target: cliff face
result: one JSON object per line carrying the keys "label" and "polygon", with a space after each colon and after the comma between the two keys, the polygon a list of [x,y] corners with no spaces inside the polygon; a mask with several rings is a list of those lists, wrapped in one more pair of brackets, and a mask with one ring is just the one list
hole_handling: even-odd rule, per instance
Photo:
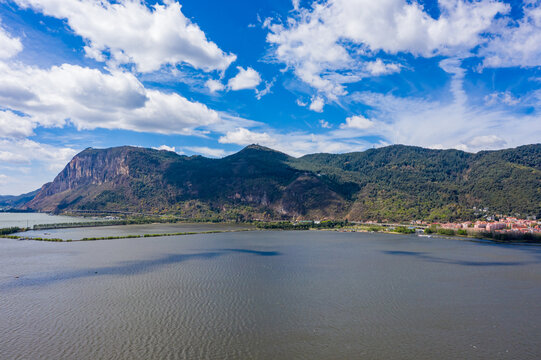
{"label": "cliff face", "polygon": [[[122,147],[100,150],[89,148],[76,155],[56,177],[53,182],[45,184],[38,193],[25,207],[45,211],[56,211],[73,208],[80,208],[83,204],[88,203],[106,190],[114,190],[121,192],[129,190],[131,183],[141,175],[137,166],[139,157],[149,157],[161,153],[153,150],[130,147]],[[173,155],[176,159],[176,154],[171,153],[164,157],[164,162]],[[160,171],[158,165],[149,171],[152,172]],[[121,209],[125,204],[119,204]]]}
{"label": "cliff face", "polygon": [[455,150],[432,150],[415,147],[395,146],[346,154],[314,154],[297,159],[265,147],[251,145],[237,153],[222,159],[210,159],[199,156],[185,157],[172,152],[132,147],[121,147],[100,150],[88,149],[75,156],[51,183],[45,184],[34,198],[23,207],[35,210],[57,212],[77,210],[94,211],[128,211],[148,213],[169,213],[189,217],[215,217],[232,219],[267,218],[301,219],[332,218],[395,220],[426,219],[431,220],[451,220],[475,216],[473,208],[486,207],[492,211],[506,214],[541,215],[541,145],[531,145],[512,149],[471,154]]}
{"label": "cliff face", "polygon": [[118,183],[130,175],[127,163],[127,158],[130,152],[128,147],[119,152],[112,153],[103,151],[95,151],[91,149],[87,149],[73,158],[57,176],[52,183],[46,185],[40,194],[43,197],[48,196],[68,190],[75,189],[82,186],[93,185],[100,185],[107,182]]}

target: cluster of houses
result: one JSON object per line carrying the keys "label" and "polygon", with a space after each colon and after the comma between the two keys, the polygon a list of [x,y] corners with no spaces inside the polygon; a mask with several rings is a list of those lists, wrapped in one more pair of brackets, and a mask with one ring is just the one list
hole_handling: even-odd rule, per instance
{"label": "cluster of houses", "polygon": [[484,221],[470,222],[456,223],[434,224],[444,228],[457,230],[460,229],[482,232],[503,232],[526,233],[541,233],[541,221],[521,219],[513,217],[507,217],[496,221]]}

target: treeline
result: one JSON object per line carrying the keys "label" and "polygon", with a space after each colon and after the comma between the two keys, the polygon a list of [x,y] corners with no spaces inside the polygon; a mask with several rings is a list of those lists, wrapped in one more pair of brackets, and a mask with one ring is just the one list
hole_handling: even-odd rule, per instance
{"label": "treeline", "polygon": [[[136,218],[130,218],[114,220],[93,221],[83,222],[64,223],[46,224],[39,224],[33,226],[33,230],[38,230],[57,229],[79,227],[93,227],[104,226],[127,225],[147,224],[156,223],[174,223],[184,221],[187,219],[173,218],[149,217],[138,217]],[[199,222],[194,219],[190,219],[190,222]]]}
{"label": "treeline", "polygon": [[78,240],[55,238],[31,237],[21,236],[7,235],[2,237],[14,239],[23,240],[44,241],[51,242],[62,242],[85,241],[108,240],[139,238],[163,237],[170,236],[176,236],[210,234],[228,232],[235,232],[248,231],[246,230],[210,230],[212,231],[194,232],[186,232],[166,233],[144,234],[138,235],[132,234],[116,236],[96,237],[86,237]]}
{"label": "treeline", "polygon": [[10,227],[8,228],[1,228],[0,231],[0,236],[7,235],[23,231],[27,230],[22,228],[16,227]]}
{"label": "treeline", "polygon": [[308,221],[304,222],[294,223],[288,221],[274,222],[260,222],[256,223],[256,228],[267,229],[292,230],[299,230],[322,229],[330,229],[342,227],[346,226],[350,223],[346,220],[342,221],[331,220],[322,221],[318,223],[312,221]]}

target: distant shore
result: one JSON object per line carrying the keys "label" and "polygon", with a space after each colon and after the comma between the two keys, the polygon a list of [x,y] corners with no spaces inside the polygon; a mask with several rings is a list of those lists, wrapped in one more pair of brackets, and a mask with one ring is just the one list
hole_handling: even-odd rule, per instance
{"label": "distant shore", "polygon": [[[351,223],[346,220],[308,221],[293,222],[285,221],[266,222],[262,221],[237,222],[227,221],[216,221],[212,219],[183,219],[170,217],[166,218],[148,217],[136,217],[138,218],[116,219],[86,222],[47,224],[36,225],[30,228],[23,228],[15,227],[0,229],[0,237],[22,240],[61,242],[83,241],[154,237],[175,236],[261,230],[284,230],[303,231],[310,230],[371,233],[384,233],[405,235],[410,234],[422,235],[470,240],[487,241],[496,243],[515,244],[536,244],[541,243],[541,236],[537,234],[518,234],[502,235],[501,233],[461,231],[431,226],[417,226],[399,224]],[[20,233],[33,230],[47,230],[90,227],[119,226],[154,224],[179,224],[181,223],[205,223],[240,224],[253,225],[254,229],[216,230],[193,232],[170,232],[150,234],[131,234],[115,236],[87,237],[80,239],[68,239],[26,236]]]}

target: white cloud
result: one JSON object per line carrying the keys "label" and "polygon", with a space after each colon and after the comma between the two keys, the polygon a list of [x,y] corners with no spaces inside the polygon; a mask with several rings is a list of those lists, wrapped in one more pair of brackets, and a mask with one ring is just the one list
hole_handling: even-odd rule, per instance
{"label": "white cloud", "polygon": [[13,37],[4,30],[0,22],[0,59],[5,59],[10,58],[14,56],[20,52],[23,48],[22,44],[18,38]]}
{"label": "white cloud", "polygon": [[376,76],[390,74],[395,73],[400,71],[400,65],[393,63],[384,63],[381,59],[377,59],[377,60],[369,62],[366,63],[366,68],[370,74]]}
{"label": "white cloud", "polygon": [[259,73],[249,66],[246,70],[239,66],[237,66],[238,72],[236,76],[232,78],[228,81],[228,88],[235,91],[237,90],[250,89],[255,89],[261,82],[261,77]]}
{"label": "white cloud", "polygon": [[247,145],[255,143],[272,148],[293,156],[300,156],[312,153],[317,153],[321,152],[334,153],[360,151],[374,145],[363,140],[357,138],[359,134],[351,131],[333,131],[322,134],[315,134],[303,132],[293,133],[280,133],[272,130],[261,132],[252,131],[245,129],[239,129],[235,132],[231,132],[218,140],[222,143],[228,143],[240,145]]}
{"label": "white cloud", "polygon": [[6,184],[8,181],[9,177],[3,174],[0,174],[0,185]]}
{"label": "white cloud", "polygon": [[205,84],[211,93],[215,93],[215,92],[224,90],[225,88],[224,84],[220,81],[218,80],[210,79],[206,81]]}
{"label": "white cloud", "polygon": [[466,142],[467,144],[467,148],[477,148],[477,149],[481,148],[485,149],[496,148],[501,148],[506,145],[506,141],[499,136],[495,135],[479,135],[481,136],[476,136]]}
{"label": "white cloud", "polygon": [[351,98],[370,107],[369,115],[374,126],[369,129],[369,134],[382,137],[387,142],[435,148],[453,148],[469,151],[496,149],[509,146],[516,146],[528,143],[537,143],[541,137],[541,117],[536,114],[519,114],[488,106],[469,104],[462,86],[464,73],[460,68],[455,68],[450,61],[442,66],[447,70],[453,72],[453,78],[450,89],[453,97],[450,101],[432,101],[421,98],[403,98],[387,95],[365,92],[352,94]]}
{"label": "white cloud", "polygon": [[164,5],[156,4],[149,8],[139,0],[102,1],[86,0],[15,0],[21,7],[30,7],[47,15],[66,20],[72,30],[87,41],[85,48],[86,55],[99,61],[109,61],[110,65],[134,63],[140,72],[149,72],[157,70],[164,64],[176,65],[184,63],[205,71],[224,71],[237,57],[232,54],[227,54],[214,43],[208,40],[204,32],[181,13],[181,6],[176,0],[165,1]]}
{"label": "white cloud", "polygon": [[197,128],[222,123],[219,114],[200,103],[190,101],[175,93],[168,93],[146,89],[132,73],[114,71],[108,74],[95,69],[66,64],[48,69],[42,69],[21,65],[10,65],[0,62],[0,103],[5,107],[13,109],[29,115],[32,121],[42,126],[63,126],[68,122],[72,123],[79,129],[92,129],[96,128],[121,129],[145,132],[188,134],[197,133]]}
{"label": "white cloud", "polygon": [[0,110],[0,138],[22,138],[30,136],[33,134],[33,130],[36,124],[32,121],[30,117],[24,116],[20,116],[8,110]]}
{"label": "white cloud", "polygon": [[493,105],[501,103],[505,104],[510,106],[518,104],[520,100],[512,95],[509,91],[504,91],[506,92],[496,92],[485,96],[484,99],[488,106],[489,105]]}
{"label": "white cloud", "polygon": [[270,93],[275,81],[275,77],[271,82],[265,82],[265,87],[261,90],[256,89],[256,98],[259,100],[264,96]]}
{"label": "white cloud", "polygon": [[508,19],[508,22],[501,22],[500,27],[496,29],[495,33],[491,40],[485,47],[481,48],[480,53],[485,58],[482,64],[486,67],[511,67],[515,66],[530,67],[541,66],[541,3],[538,1],[526,1],[523,8],[523,18],[516,21]]}
{"label": "white cloud", "polygon": [[490,0],[471,1],[457,0],[443,0],[438,2],[441,14],[437,20],[431,17],[418,3],[404,0],[329,0],[327,1],[314,1],[310,8],[303,8],[293,13],[284,24],[267,22],[268,31],[267,40],[273,47],[274,58],[292,68],[296,76],[332,101],[336,101],[338,97],[347,94],[344,84],[357,81],[363,77],[379,75],[400,71],[398,64],[385,64],[380,60],[371,61],[370,57],[380,51],[392,54],[403,52],[425,57],[466,54],[469,50],[483,42],[482,34],[490,28],[496,15],[508,13],[510,6]]}
{"label": "white cloud", "polygon": [[220,143],[231,143],[241,145],[247,145],[256,143],[265,144],[269,144],[272,140],[269,134],[265,133],[260,133],[254,132],[245,128],[238,128],[233,131],[228,131],[225,135],[220,137],[219,140]]}
{"label": "white cloud", "polygon": [[331,126],[327,121],[320,119],[319,122],[321,127],[324,128],[332,128],[332,124]]}
{"label": "white cloud", "polygon": [[[41,143],[26,139],[0,139],[0,171],[11,174],[0,188],[0,194],[19,194],[34,190],[40,187],[45,183],[53,180],[58,173],[71,159],[78,151],[70,147],[58,147]],[[28,171],[28,167],[24,166],[25,164],[31,167],[32,171]]]}
{"label": "white cloud", "polygon": [[325,104],[324,99],[320,96],[316,96],[311,99],[311,102],[309,106],[309,109],[316,112],[322,112]]}
{"label": "white cloud", "polygon": [[175,152],[175,147],[173,147],[163,144],[165,145],[162,145],[158,147],[154,147],[153,149],[166,151]]}
{"label": "white cloud", "polygon": [[222,149],[217,148],[213,148],[202,146],[192,146],[190,147],[186,147],[182,148],[185,149],[195,153],[201,154],[208,157],[220,158],[225,156],[229,154],[230,153]]}
{"label": "white cloud", "polygon": [[33,161],[41,161],[47,164],[47,168],[52,171],[60,171],[78,151],[69,147],[57,147],[40,143],[27,139],[16,140],[4,139],[0,141],[0,158],[2,161],[2,166],[10,163],[14,164],[29,163]]}
{"label": "white cloud", "polygon": [[358,115],[355,116],[353,116],[346,118],[346,122],[340,125],[341,130],[342,129],[355,129],[364,130],[372,128],[374,126],[374,122],[362,116]]}

